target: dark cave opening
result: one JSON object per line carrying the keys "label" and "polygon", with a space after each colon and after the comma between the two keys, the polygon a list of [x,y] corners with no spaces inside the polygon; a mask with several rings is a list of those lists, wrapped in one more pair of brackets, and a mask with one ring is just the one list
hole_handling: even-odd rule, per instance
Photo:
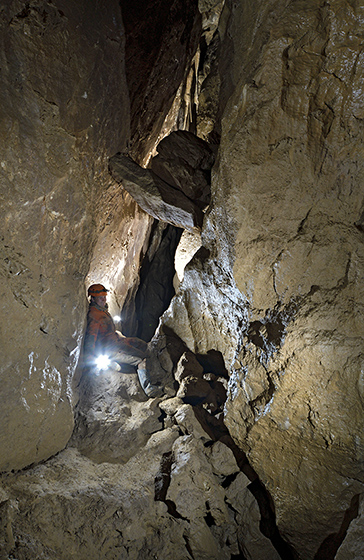
{"label": "dark cave opening", "polygon": [[183,230],[168,224],[163,224],[164,228],[160,236],[157,228],[154,230],[160,237],[160,241],[157,249],[153,252],[153,235],[152,233],[150,246],[151,250],[146,252],[140,271],[140,282],[138,290],[135,297],[135,314],[138,327],[136,335],[147,342],[151,340],[158,325],[160,317],[168,307],[175,292],[173,284],[173,279],[175,275],[174,258],[175,252],[182,234]]}

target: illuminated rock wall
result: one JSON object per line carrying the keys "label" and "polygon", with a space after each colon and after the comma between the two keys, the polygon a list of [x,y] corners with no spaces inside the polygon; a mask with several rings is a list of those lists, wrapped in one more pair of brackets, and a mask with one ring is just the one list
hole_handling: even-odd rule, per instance
{"label": "illuminated rock wall", "polygon": [[[103,377],[83,377],[75,432],[69,442],[73,421],[70,382],[80,345],[84,312],[84,277],[95,281],[102,272],[112,287],[116,303],[125,301],[125,284],[135,287],[140,259],[150,225],[125,192],[106,175],[106,158],[123,149],[128,136],[128,101],[125,87],[119,7],[91,15],[79,2],[70,13],[66,4],[8,2],[2,13],[3,60],[2,147],[3,240],[2,253],[4,332],[1,400],[2,469],[19,468],[69,446],[44,464],[2,478],[1,497],[0,554],[26,560],[43,557],[52,560],[169,558],[204,560],[232,558],[324,560],[360,560],[363,537],[363,314],[364,298],[362,120],[361,6],[355,2],[261,0],[257,2],[227,2],[222,13],[216,60],[211,64],[213,79],[204,88],[203,115],[196,120],[205,138],[222,138],[212,176],[212,199],[202,227],[202,245],[184,271],[184,276],[151,344],[155,351],[151,371],[168,386],[163,401],[145,400],[135,376],[111,372]],[[137,139],[143,115],[135,106],[133,154],[140,164],[155,132],[152,118],[139,155]],[[220,4],[212,0],[198,3],[207,11]],[[271,493],[274,517],[262,485]],[[124,209],[124,218],[115,209],[116,198]],[[138,108],[147,107],[141,94]]]}
{"label": "illuminated rock wall", "polygon": [[97,233],[105,220],[103,200],[112,185],[107,170],[107,157],[126,146],[129,128],[129,104],[124,71],[123,27],[117,1],[111,3],[108,12],[95,3],[62,1],[52,4],[41,0],[28,3],[8,0],[2,3],[0,18],[1,91],[0,95],[1,209],[1,243],[0,254],[2,285],[1,296],[3,318],[1,327],[0,470],[19,468],[47,457],[63,448],[71,435],[73,426],[72,379],[80,350],[86,304],[84,283]]}
{"label": "illuminated rock wall", "polygon": [[[105,9],[102,4],[64,0],[51,4],[42,0],[27,2],[7,0],[1,10],[1,133],[1,270],[3,279],[1,296],[4,318],[2,330],[1,399],[0,471],[22,467],[50,456],[65,446],[73,430],[73,378],[81,346],[86,311],[85,284],[103,281],[110,290],[111,311],[119,312],[127,298],[131,299],[137,288],[142,257],[147,249],[152,220],[111,177],[108,171],[108,158],[127,149],[130,139],[130,92],[133,96],[134,124],[148,104],[148,121],[164,120],[199,40],[200,15],[194,3],[164,2],[166,20],[152,41],[156,53],[164,46],[166,63],[161,70],[152,55],[149,65],[130,82],[140,52],[131,39],[132,30],[138,37],[139,29],[132,24],[135,15],[142,20],[143,12],[136,4],[123,15],[128,27],[128,54],[125,56],[125,32],[120,3],[112,0]],[[156,140],[156,134],[147,129],[145,152]],[[171,77],[168,59],[178,66],[178,71]],[[133,142],[138,145],[141,127],[133,133]],[[152,75],[154,82],[151,93],[147,93]],[[178,51],[174,52],[170,44],[177,41]],[[169,84],[162,90],[157,86],[159,82]],[[155,103],[147,102],[153,94]],[[137,82],[137,94],[132,88]]]}
{"label": "illuminated rock wall", "polygon": [[221,122],[221,143],[212,185],[212,204],[202,237],[204,248],[185,270],[185,281],[163,320],[197,353],[215,348],[223,353],[230,376],[225,422],[273,497],[279,529],[304,559],[312,558],[326,537],[331,536],[321,549],[322,556],[340,540],[340,528],[353,497],[363,492],[363,396],[364,278],[362,116],[363,76],[360,27],[364,12],[357,3],[284,2],[230,3],[224,13],[225,33],[222,49],[223,77],[221,100],[228,99]]}
{"label": "illuminated rock wall", "polygon": [[262,26],[255,35],[246,34],[245,53],[223,121],[220,165],[217,174],[215,204],[229,217],[231,264],[237,287],[247,299],[249,325],[236,356],[226,420],[236,439],[248,453],[250,461],[273,495],[280,530],[293,541],[302,558],[312,557],[325,536],[337,532],[354,495],[363,492],[363,374],[364,238],[361,224],[363,209],[362,107],[359,100],[363,95],[363,68],[361,62],[361,23],[364,13],[359,4],[336,2],[324,5],[315,1],[284,6],[284,2],[260,3],[259,8],[240,10],[240,15],[232,13],[232,27],[252,18]]}

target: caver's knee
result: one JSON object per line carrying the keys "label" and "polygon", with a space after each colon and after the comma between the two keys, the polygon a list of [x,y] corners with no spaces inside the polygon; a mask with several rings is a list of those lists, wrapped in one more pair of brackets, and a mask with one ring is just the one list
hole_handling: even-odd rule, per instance
{"label": "caver's knee", "polygon": [[132,353],[123,351],[120,351],[115,353],[113,357],[113,361],[114,361],[121,364],[126,364],[137,367],[136,366],[143,360],[144,356],[139,356]]}
{"label": "caver's knee", "polygon": [[136,357],[141,360],[147,357],[148,353],[148,347],[147,343],[138,338],[132,337],[125,337],[118,340],[118,349],[119,353],[121,353]]}
{"label": "caver's knee", "polygon": [[142,360],[138,366],[137,372],[140,384],[144,392],[149,398],[153,398],[160,397],[164,394],[164,390],[161,386],[153,384],[148,371],[147,368],[146,360]]}
{"label": "caver's knee", "polygon": [[148,350],[148,344],[144,341],[136,337],[127,337],[126,339],[131,346],[145,353],[146,354]]}

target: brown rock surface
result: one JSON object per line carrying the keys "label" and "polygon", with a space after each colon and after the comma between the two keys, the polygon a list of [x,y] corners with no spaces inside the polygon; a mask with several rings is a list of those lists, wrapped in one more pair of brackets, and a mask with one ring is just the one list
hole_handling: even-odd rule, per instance
{"label": "brown rock surface", "polygon": [[193,353],[188,351],[184,352],[178,362],[176,370],[174,374],[175,379],[180,383],[185,377],[189,376],[193,376],[197,378],[202,378],[203,372],[203,367],[199,363]]}
{"label": "brown rock surface", "polygon": [[[291,538],[302,557],[311,558],[325,536],[337,532],[353,495],[362,490],[364,481],[360,465],[364,449],[358,438],[363,426],[363,405],[360,391],[364,324],[359,315],[364,303],[363,278],[363,238],[354,225],[361,211],[363,168],[357,139],[357,94],[362,70],[356,67],[355,58],[360,55],[358,19],[354,9],[336,4],[321,7],[313,1],[309,10],[302,5],[290,5],[278,18],[278,12],[272,11],[263,18],[269,35],[257,35],[251,43],[252,52],[260,45],[259,67],[248,76],[241,73],[239,84],[228,103],[223,126],[218,200],[222,200],[233,230],[235,254],[233,268],[236,285],[247,297],[251,308],[250,321],[259,320],[269,329],[263,345],[256,341],[255,364],[243,352],[237,376],[245,384],[231,397],[227,407],[227,421],[236,440],[247,450],[250,461],[272,493],[281,530]],[[262,379],[262,365],[265,371],[266,383],[259,395],[249,395],[250,388]],[[237,429],[239,411],[247,406],[251,409],[242,430]],[[351,38],[348,45],[335,30],[342,25]],[[293,512],[290,504],[298,495],[300,499]],[[234,156],[234,166],[226,156],[232,152]],[[352,71],[350,84],[343,76]]]}
{"label": "brown rock surface", "polygon": [[117,1],[111,2],[109,11],[83,1],[75,3],[59,1],[56,5],[40,0],[29,3],[8,0],[2,4],[0,20],[1,91],[0,95],[1,209],[1,258],[3,323],[2,328],[0,470],[19,468],[50,456],[64,447],[72,432],[73,418],[71,383],[79,353],[85,312],[84,279],[88,271],[98,220],[103,221],[101,198],[111,184],[107,169],[107,157],[125,145],[128,133],[128,101],[124,78],[123,29]]}
{"label": "brown rock surface", "polygon": [[122,184],[122,185],[139,205],[144,210],[154,218],[191,231],[198,230],[202,227],[203,215],[199,207],[181,191],[168,184],[162,179],[149,170],[141,167],[128,157],[121,154],[117,154],[110,159],[110,170],[113,177]]}
{"label": "brown rock surface", "polygon": [[[260,549],[265,556],[254,557],[277,559],[277,555],[270,542],[258,532],[259,514],[251,494],[247,489],[248,479],[241,473],[232,452],[222,442],[213,442],[199,424],[191,407],[168,399],[160,406],[174,417],[174,424],[149,435],[145,441],[135,437],[127,446],[125,436],[137,435],[125,422],[123,427],[125,431],[124,439],[109,439],[110,424],[118,421],[125,412],[117,401],[109,400],[106,390],[106,399],[102,392],[92,403],[89,412],[99,416],[99,437],[104,430],[105,442],[90,430],[89,435],[94,438],[94,452],[101,449],[108,461],[93,461],[73,447],[68,448],[46,462],[25,471],[3,477],[0,489],[0,556],[5,558],[11,555],[21,560],[44,557],[50,560],[67,560],[71,555],[78,560],[106,558],[110,560],[152,558],[186,560],[192,558],[229,560],[243,549],[250,554]],[[110,457],[110,452],[121,451],[133,451],[132,457]],[[136,403],[124,399],[123,409],[129,408],[131,418]],[[121,387],[130,391],[131,387],[121,379]],[[110,379],[102,382],[108,384]]]}
{"label": "brown rock surface", "polygon": [[152,434],[161,430],[159,401],[155,399],[148,400],[141,387],[137,377],[137,373],[122,373],[112,368],[100,371],[92,370],[85,370],[81,379],[79,388],[80,398],[77,408],[74,431],[69,444],[77,448],[80,452],[97,463],[125,463],[133,456],[146,444]]}
{"label": "brown rock surface", "polygon": [[97,224],[97,240],[93,250],[89,271],[85,282],[86,286],[101,282],[111,291],[108,295],[108,302],[110,311],[113,316],[121,315],[123,309],[123,321],[130,317],[124,311],[124,305],[131,295],[135,295],[139,282],[140,263],[146,251],[146,241],[149,237],[153,219],[140,209],[130,195],[118,183],[112,183],[103,196],[100,218]]}
{"label": "brown rock surface", "polygon": [[[230,372],[229,392],[225,420],[235,440],[245,450],[252,465],[273,496],[279,528],[304,559],[312,558],[326,538],[337,533],[354,494],[363,492],[363,417],[362,378],[364,278],[364,250],[362,233],[358,227],[363,206],[362,184],[363,178],[358,99],[362,93],[362,67],[355,62],[361,58],[360,27],[362,8],[352,4],[286,3],[280,1],[254,4],[228,3],[223,16],[226,32],[223,44],[224,83],[220,101],[226,105],[222,120],[221,144],[212,184],[212,205],[201,236],[205,249],[199,251],[186,269],[184,280],[163,321],[195,352],[221,351]],[[333,545],[331,537],[320,550],[321,555]]]}
{"label": "brown rock surface", "polygon": [[[140,262],[147,249],[151,220],[107,174],[107,158],[126,149],[128,139],[129,103],[124,77],[123,31],[119,2],[111,2],[107,11],[96,3],[34,0],[28,3],[6,0],[0,11],[1,71],[0,116],[2,245],[0,249],[4,319],[2,329],[0,469],[27,469],[2,475],[0,483],[0,558],[76,560],[215,559],[358,560],[363,556],[363,380],[364,296],[362,116],[362,8],[359,2],[282,1],[226,2],[216,34],[215,14],[220,15],[220,1],[199,1],[212,51],[203,62],[202,114],[195,119],[202,136],[222,138],[213,172],[212,202],[202,228],[202,246],[185,268],[183,279],[150,344],[153,351],[147,365],[154,379],[167,387],[163,400],[145,400],[134,374],[80,379],[76,429],[67,449],[73,423],[72,379],[79,353],[85,312],[84,281],[106,281],[116,310],[137,290]],[[128,51],[128,74],[133,116],[132,155],[141,163],[155,142],[179,80],[163,81],[175,64],[182,77],[189,70],[179,64],[189,58],[197,36],[196,3],[169,2],[171,13],[180,17],[162,33],[164,13],[149,25],[169,39],[155,42],[141,74],[150,34],[136,60]],[[152,2],[132,37],[136,46],[150,16],[161,3]],[[130,8],[129,33],[138,18],[139,1]],[[157,68],[169,56],[162,73]]]}

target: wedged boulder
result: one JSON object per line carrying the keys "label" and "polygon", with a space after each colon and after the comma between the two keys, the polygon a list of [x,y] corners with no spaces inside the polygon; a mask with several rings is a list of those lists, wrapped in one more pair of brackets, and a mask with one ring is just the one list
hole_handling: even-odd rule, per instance
{"label": "wedged boulder", "polygon": [[208,143],[190,132],[181,130],[173,132],[167,136],[158,144],[157,149],[158,155],[151,160],[151,169],[164,181],[183,192],[187,197],[191,199],[202,209],[209,205],[211,194],[211,169],[215,160],[214,154]]}
{"label": "wedged boulder", "polygon": [[199,207],[179,190],[171,186],[149,170],[141,167],[128,157],[122,154],[117,154],[109,160],[109,168],[112,175],[118,182],[121,182],[126,191],[130,194],[142,209],[155,218],[190,231],[200,230],[202,226],[203,214]]}

